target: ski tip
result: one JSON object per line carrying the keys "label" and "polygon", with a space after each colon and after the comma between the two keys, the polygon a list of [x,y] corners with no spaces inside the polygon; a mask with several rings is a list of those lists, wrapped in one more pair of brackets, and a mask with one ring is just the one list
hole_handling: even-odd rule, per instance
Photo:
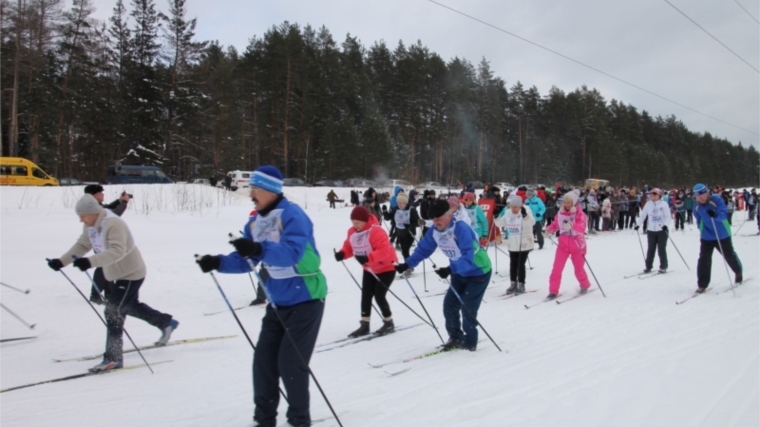
{"label": "ski tip", "polygon": [[523,306],[527,309],[531,308],[527,305],[527,304]]}

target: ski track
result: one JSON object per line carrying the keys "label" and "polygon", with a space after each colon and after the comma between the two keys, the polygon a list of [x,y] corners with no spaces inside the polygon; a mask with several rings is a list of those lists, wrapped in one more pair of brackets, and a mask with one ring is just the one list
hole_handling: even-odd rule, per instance
{"label": "ski track", "polygon": [[[494,300],[480,306],[479,319],[505,353],[500,353],[481,330],[478,352],[457,351],[390,367],[414,368],[395,378],[366,364],[399,360],[434,350],[441,341],[427,324],[379,339],[312,355],[311,367],[345,426],[578,426],[655,427],[686,426],[711,427],[760,425],[757,403],[760,398],[760,292],[755,280],[723,295],[707,294],[680,306],[673,304],[694,292],[699,241],[697,229],[670,235],[691,268],[687,269],[670,241],[667,248],[671,273],[644,281],[621,278],[643,267],[637,236],[626,230],[589,241],[588,259],[608,298],[597,292],[561,305],[546,303],[525,311],[523,304],[533,304],[546,296],[555,247],[548,239],[543,250],[533,250],[525,286],[536,293],[505,300]],[[217,189],[194,189],[204,208],[191,211],[181,210],[174,194],[178,186],[107,186],[107,202],[126,189],[136,196],[125,216],[149,270],[139,297],[155,309],[173,314],[181,323],[172,339],[238,334],[237,338],[148,350],[143,353],[149,362],[172,359],[174,363],[157,365],[153,376],[146,368],[3,392],[0,422],[4,427],[101,425],[106,419],[111,426],[250,426],[253,409],[251,381],[252,349],[230,314],[202,315],[227,308],[210,277],[199,272],[191,256],[231,252],[226,236],[242,227],[252,206],[244,193],[219,195]],[[3,288],[2,302],[36,327],[32,332],[6,313],[2,314],[2,338],[36,335],[36,340],[0,344],[0,389],[80,373],[98,361],[55,363],[50,359],[79,357],[101,352],[105,336],[101,323],[61,275],[46,268],[44,257],[56,257],[69,248],[81,231],[71,200],[81,193],[81,187],[43,188],[0,188],[1,281],[33,291],[26,296]],[[325,189],[286,188],[286,196],[304,207],[315,225],[316,242],[330,289],[318,344],[343,338],[358,326],[360,293],[345,269],[332,259],[332,249],[340,247],[348,229],[350,208],[326,209]],[[245,305],[255,297],[248,275],[216,275],[233,306]],[[744,277],[759,277],[760,242],[756,239],[734,239],[735,248],[745,267]],[[143,322],[132,318],[125,325],[138,345],[153,344],[160,332]],[[255,343],[263,310],[241,310],[236,313]],[[397,325],[417,324],[420,320],[390,295],[394,319]],[[441,298],[421,299],[445,339]],[[711,287],[721,289],[728,285],[722,258],[714,254]],[[312,418],[323,418],[331,414],[315,385],[311,386]],[[407,284],[400,280],[391,286],[395,293],[420,314],[424,315]],[[569,261],[563,273],[561,292],[569,297],[579,289]],[[85,275],[70,266],[64,270],[85,294],[90,289]],[[447,286],[428,271],[427,291],[445,292]],[[425,295],[422,275],[409,279],[420,297]],[[486,292],[486,299],[505,293],[509,280]],[[345,262],[358,281],[362,270],[354,260]],[[142,363],[138,353],[125,354],[126,364]],[[498,252],[500,272],[506,275],[507,256]],[[449,264],[439,252],[432,256],[439,268]],[[281,402],[278,425],[285,422],[286,403]],[[373,314],[370,330],[380,328],[381,321]],[[333,419],[315,425],[320,427],[338,426]],[[335,189],[340,197],[347,198],[349,189]],[[156,204],[147,213],[143,200]]]}

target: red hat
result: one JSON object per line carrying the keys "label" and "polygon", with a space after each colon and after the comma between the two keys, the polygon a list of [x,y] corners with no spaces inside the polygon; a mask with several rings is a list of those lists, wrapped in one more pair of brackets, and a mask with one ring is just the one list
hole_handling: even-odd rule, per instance
{"label": "red hat", "polygon": [[369,222],[370,213],[366,207],[362,206],[356,206],[352,211],[350,217],[351,220],[356,220],[364,222]]}
{"label": "red hat", "polygon": [[475,197],[474,193],[468,192],[466,192],[463,197],[462,199],[465,201],[470,201],[474,202],[475,201]]}

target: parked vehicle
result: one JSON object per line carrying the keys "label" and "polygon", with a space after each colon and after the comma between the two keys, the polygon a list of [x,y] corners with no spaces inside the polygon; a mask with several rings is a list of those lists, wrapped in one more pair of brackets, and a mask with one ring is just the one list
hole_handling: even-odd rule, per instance
{"label": "parked vehicle", "polygon": [[193,184],[206,185],[211,185],[210,180],[206,179],[202,179],[198,178],[199,179],[194,179],[189,182],[189,183]]}
{"label": "parked vehicle", "polygon": [[146,184],[157,183],[173,183],[173,180],[166,175],[161,169],[155,166],[117,165],[108,167],[106,182],[110,184],[135,184],[142,183]]}
{"label": "parked vehicle", "polygon": [[16,157],[0,157],[0,185],[38,186],[59,186],[59,181],[53,177],[49,176],[44,170],[34,163],[27,159]]}
{"label": "parked vehicle", "polygon": [[373,181],[364,179],[362,178],[352,178],[354,179],[349,179],[345,181],[345,186],[348,187],[361,187],[366,188],[375,186],[375,183]]}
{"label": "parked vehicle", "polygon": [[465,188],[467,188],[471,186],[476,190],[480,189],[481,190],[483,189],[485,185],[483,182],[479,181],[469,181],[465,186]]}
{"label": "parked vehicle", "polygon": [[322,180],[314,183],[315,188],[316,187],[344,187],[346,186],[344,182],[339,180]]}
{"label": "parked vehicle", "polygon": [[391,193],[396,186],[401,186],[404,191],[408,193],[410,190],[416,188],[409,181],[396,179],[388,179],[381,182],[376,182],[376,189],[386,189]]}
{"label": "parked vehicle", "polygon": [[584,184],[584,190],[592,189],[596,190],[607,187],[609,185],[609,181],[608,180],[598,179],[587,179]]}
{"label": "parked vehicle", "polygon": [[59,181],[60,186],[66,186],[83,185],[83,183],[79,180],[75,178],[61,178]]}
{"label": "parked vehicle", "polygon": [[[231,187],[238,188],[248,188],[250,179],[254,171],[247,171],[235,170],[227,173],[227,175],[231,177]],[[223,179],[222,181],[222,187],[224,184]]]}
{"label": "parked vehicle", "polygon": [[507,191],[511,193],[515,190],[515,188],[511,183],[505,182],[498,182],[494,184],[494,185],[504,192]]}

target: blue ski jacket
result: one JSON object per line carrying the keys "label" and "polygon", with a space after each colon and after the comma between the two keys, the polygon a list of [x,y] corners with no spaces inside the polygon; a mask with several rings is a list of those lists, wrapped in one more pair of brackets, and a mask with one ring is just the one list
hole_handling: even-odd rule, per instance
{"label": "blue ski jacket", "polygon": [[[728,216],[727,208],[721,197],[717,195],[711,195],[707,202],[703,204],[695,201],[693,212],[694,217],[701,234],[701,239],[706,240],[721,240],[731,237],[731,227],[727,220]],[[712,211],[716,213],[714,220],[708,215],[707,211]]]}

